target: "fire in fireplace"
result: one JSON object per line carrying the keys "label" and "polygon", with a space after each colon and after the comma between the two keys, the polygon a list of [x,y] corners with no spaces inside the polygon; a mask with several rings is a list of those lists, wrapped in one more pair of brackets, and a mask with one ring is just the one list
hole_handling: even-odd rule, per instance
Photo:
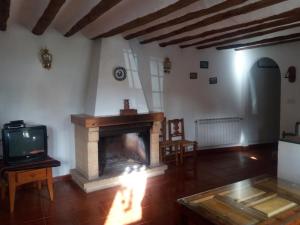
{"label": "fire in fireplace", "polygon": [[99,133],[99,155],[98,153],[99,159],[99,175],[115,174],[122,173],[127,167],[132,168],[150,164],[150,128],[152,127],[152,123],[136,123],[138,124],[123,125],[104,127],[100,128]]}

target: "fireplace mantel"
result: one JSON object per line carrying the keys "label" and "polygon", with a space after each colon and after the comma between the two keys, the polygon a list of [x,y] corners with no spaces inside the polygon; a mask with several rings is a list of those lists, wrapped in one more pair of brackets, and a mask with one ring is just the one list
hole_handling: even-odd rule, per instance
{"label": "fireplace mantel", "polygon": [[88,128],[92,128],[110,126],[129,124],[133,123],[150,122],[159,122],[163,121],[165,115],[161,112],[154,112],[153,113],[141,114],[131,115],[127,115],[105,116],[93,116],[85,114],[83,114],[71,115],[71,122],[77,125],[84,126],[82,127]]}

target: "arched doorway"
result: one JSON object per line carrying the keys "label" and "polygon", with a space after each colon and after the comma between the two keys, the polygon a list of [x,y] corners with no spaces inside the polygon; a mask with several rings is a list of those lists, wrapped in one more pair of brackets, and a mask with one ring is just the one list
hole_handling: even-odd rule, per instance
{"label": "arched doorway", "polygon": [[260,58],[251,68],[248,83],[248,91],[246,105],[246,119],[248,135],[248,144],[276,143],[279,139],[280,135],[280,103],[281,81],[280,69],[276,62],[269,58]]}

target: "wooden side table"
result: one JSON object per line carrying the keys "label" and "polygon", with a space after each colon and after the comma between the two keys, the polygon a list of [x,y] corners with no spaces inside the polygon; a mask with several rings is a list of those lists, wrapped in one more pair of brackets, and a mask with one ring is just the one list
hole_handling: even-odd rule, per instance
{"label": "wooden side table", "polygon": [[[52,202],[53,200],[53,184],[52,169],[53,168],[49,167],[47,168],[35,169],[31,170],[11,171],[6,172],[8,181],[9,195],[10,207],[10,211],[13,212],[14,210],[15,195],[16,189],[19,186],[27,183],[38,182],[39,190],[41,187],[41,181],[42,181],[46,180],[50,198]],[[5,192],[5,187],[4,190]]]}
{"label": "wooden side table", "polygon": [[47,181],[47,185],[51,201],[53,201],[54,196],[53,187],[52,167],[56,167],[60,166],[60,162],[49,157],[42,161],[21,164],[9,166],[4,165],[3,161],[0,161],[0,175],[1,193],[2,199],[5,196],[6,186],[8,186],[9,194],[10,208],[10,212],[14,212],[14,207],[16,188],[21,185],[34,182],[38,182],[37,183],[40,190],[42,181]]}

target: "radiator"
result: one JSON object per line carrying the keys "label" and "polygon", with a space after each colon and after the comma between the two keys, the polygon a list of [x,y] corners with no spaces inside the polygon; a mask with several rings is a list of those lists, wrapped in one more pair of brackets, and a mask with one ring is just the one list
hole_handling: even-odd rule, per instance
{"label": "radiator", "polygon": [[240,145],[241,140],[241,136],[242,118],[238,117],[232,117],[230,118],[226,118],[204,119],[200,119],[195,121],[195,129],[196,139],[198,143],[198,147],[201,149],[214,148],[233,146]]}

